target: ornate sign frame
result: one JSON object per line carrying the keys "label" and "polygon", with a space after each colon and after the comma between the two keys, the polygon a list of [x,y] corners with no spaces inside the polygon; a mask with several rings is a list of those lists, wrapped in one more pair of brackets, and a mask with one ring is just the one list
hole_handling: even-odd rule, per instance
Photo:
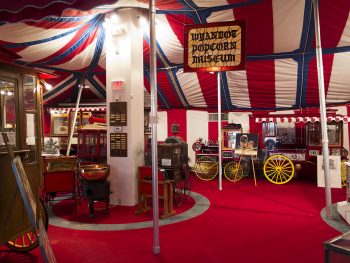
{"label": "ornate sign frame", "polygon": [[184,48],[184,72],[204,72],[239,70],[245,69],[245,21],[241,21],[237,21],[218,23],[212,23],[196,25],[185,25]]}

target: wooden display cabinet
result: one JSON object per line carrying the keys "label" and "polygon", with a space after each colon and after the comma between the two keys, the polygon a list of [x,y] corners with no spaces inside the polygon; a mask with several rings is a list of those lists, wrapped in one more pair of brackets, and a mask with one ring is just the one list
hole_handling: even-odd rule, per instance
{"label": "wooden display cabinet", "polygon": [[[0,62],[0,112],[1,116],[0,121],[0,131],[7,134],[11,147],[16,155],[20,156],[34,196],[36,203],[39,203],[39,187],[41,184],[40,172],[42,167],[40,158],[41,150],[42,127],[41,126],[41,106],[42,90],[38,72],[33,70],[8,64],[4,64]],[[0,165],[2,170],[0,174],[0,244],[2,244],[19,236],[17,247],[23,245],[22,252],[31,247],[20,242],[23,238],[31,235],[32,231],[32,227],[29,222],[27,214],[12,168],[5,144],[0,134]]]}

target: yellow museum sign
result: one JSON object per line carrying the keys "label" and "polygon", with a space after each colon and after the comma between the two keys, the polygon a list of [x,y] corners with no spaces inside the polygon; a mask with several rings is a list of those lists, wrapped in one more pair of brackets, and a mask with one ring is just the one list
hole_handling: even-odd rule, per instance
{"label": "yellow museum sign", "polygon": [[189,25],[185,26],[184,71],[186,72],[217,71],[241,70],[245,68],[245,51],[244,47],[245,25],[243,21],[235,21],[231,22],[202,24],[200,25]]}

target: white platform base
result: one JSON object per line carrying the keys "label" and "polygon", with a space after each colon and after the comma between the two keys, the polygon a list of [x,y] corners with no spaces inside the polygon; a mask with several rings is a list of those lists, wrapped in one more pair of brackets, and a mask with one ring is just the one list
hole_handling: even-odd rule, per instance
{"label": "white platform base", "polygon": [[338,212],[347,223],[350,224],[350,203],[347,202],[347,201],[337,202],[337,210]]}

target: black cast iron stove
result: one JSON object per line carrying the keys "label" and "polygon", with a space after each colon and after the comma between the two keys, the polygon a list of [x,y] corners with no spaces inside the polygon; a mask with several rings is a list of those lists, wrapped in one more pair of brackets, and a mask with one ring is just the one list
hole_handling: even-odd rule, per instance
{"label": "black cast iron stove", "polygon": [[110,183],[107,179],[110,170],[109,165],[105,164],[92,164],[88,165],[82,165],[80,168],[80,175],[82,179],[82,190],[83,198],[89,198],[89,216],[94,218],[94,201],[105,201],[106,207],[105,205],[105,210],[108,210],[110,199]]}
{"label": "black cast iron stove", "polygon": [[106,207],[105,205],[105,210],[108,210],[109,205],[110,201],[110,182],[107,180],[99,182],[91,182],[84,180],[83,181],[83,198],[88,198],[89,200],[89,215],[90,217],[94,217],[94,202],[97,201],[105,201]]}

